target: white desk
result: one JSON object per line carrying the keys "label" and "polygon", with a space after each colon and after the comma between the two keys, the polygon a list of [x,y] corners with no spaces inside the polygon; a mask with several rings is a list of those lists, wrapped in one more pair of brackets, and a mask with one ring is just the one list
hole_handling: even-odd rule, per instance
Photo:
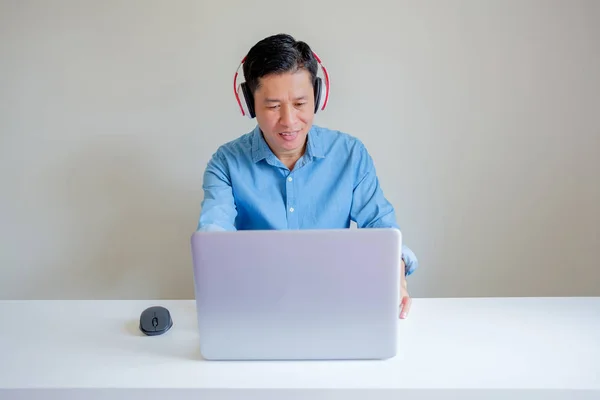
{"label": "white desk", "polygon": [[[64,398],[193,399],[339,399],[363,398],[374,399],[444,398],[479,399],[489,398],[600,399],[600,298],[488,298],[482,299],[414,299],[410,317],[399,321],[399,356],[387,361],[215,362],[202,360],[199,352],[194,301],[0,301],[0,399]],[[166,334],[153,337],[144,336],[137,330],[140,312],[150,305],[164,305],[171,311],[175,326]],[[358,388],[368,389],[387,388],[391,390],[362,392],[342,390]],[[226,389],[259,389],[248,394]]]}

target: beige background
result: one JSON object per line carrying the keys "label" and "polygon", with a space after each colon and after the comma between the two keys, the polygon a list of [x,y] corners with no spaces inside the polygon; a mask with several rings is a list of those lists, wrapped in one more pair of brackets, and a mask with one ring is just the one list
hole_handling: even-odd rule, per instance
{"label": "beige background", "polygon": [[386,196],[395,204],[407,244],[419,255],[421,268],[410,280],[411,294],[416,297],[475,296],[600,295],[599,229],[600,223],[600,2],[595,0],[425,1],[368,1],[355,6],[335,1],[152,1],[0,0],[0,298],[193,298],[189,240],[200,212],[202,172],[215,147],[250,130],[255,122],[239,117],[232,93],[232,77],[242,56],[254,42],[272,33],[287,32],[307,41],[321,55],[333,78],[330,107],[315,122],[359,136],[373,155]]}

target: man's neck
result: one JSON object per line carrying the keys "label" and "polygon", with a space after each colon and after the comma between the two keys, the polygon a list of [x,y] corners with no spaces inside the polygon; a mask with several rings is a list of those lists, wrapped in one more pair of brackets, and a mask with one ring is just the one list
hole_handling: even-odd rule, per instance
{"label": "man's neck", "polygon": [[[308,141],[308,135],[305,140],[304,144],[301,149],[297,150],[293,150],[289,152],[275,152],[271,147],[265,139],[265,142],[273,153],[289,170],[293,169],[297,161],[302,157],[306,150]],[[261,130],[261,134],[264,140],[264,134]]]}
{"label": "man's neck", "polygon": [[290,153],[276,154],[277,158],[291,171],[294,167],[296,163],[302,156],[305,153],[306,149],[306,141],[304,145],[300,150],[298,150]]}

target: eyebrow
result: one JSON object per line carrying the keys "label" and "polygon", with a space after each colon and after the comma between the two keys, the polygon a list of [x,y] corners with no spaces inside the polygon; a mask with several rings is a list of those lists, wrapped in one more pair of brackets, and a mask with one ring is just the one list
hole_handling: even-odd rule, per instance
{"label": "eyebrow", "polygon": [[[263,101],[266,103],[279,103],[280,101],[280,100],[272,98],[267,98]],[[305,95],[301,96],[300,96],[293,99],[295,101],[301,100],[305,100],[307,96],[303,96]]]}

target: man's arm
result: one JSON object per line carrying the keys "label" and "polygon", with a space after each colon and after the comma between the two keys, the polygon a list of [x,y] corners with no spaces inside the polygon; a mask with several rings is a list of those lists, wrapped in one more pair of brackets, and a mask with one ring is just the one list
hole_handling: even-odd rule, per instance
{"label": "man's arm", "polygon": [[231,231],[236,230],[235,225],[235,219],[237,215],[237,210],[235,204],[228,167],[225,161],[217,150],[208,163],[203,176],[203,184],[204,198],[201,205],[201,212],[197,229],[201,231],[215,231],[222,230]]}
{"label": "man's arm", "polygon": [[[358,228],[395,228],[400,229],[396,219],[396,215],[393,207],[385,197],[379,183],[373,161],[365,147],[361,142],[358,142],[357,175],[357,181],[353,193],[353,199],[351,213],[351,219],[357,223]],[[418,260],[414,252],[403,243],[402,250],[402,257],[405,264],[404,269],[404,276],[411,275],[418,267]]]}

